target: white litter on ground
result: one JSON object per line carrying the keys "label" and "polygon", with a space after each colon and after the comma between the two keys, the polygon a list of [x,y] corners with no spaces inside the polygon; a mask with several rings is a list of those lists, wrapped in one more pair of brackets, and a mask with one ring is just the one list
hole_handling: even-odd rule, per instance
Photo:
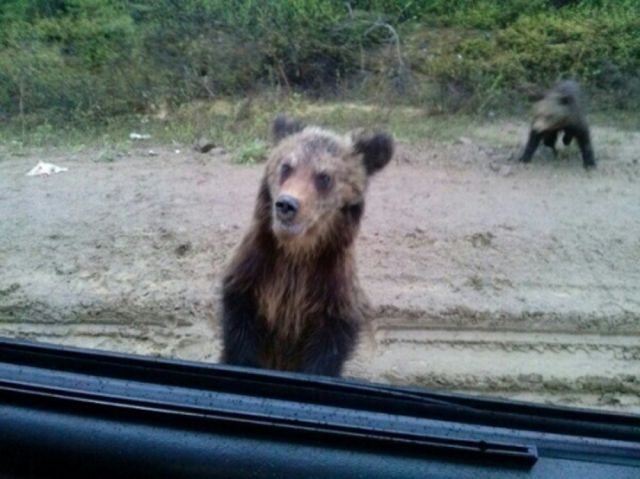
{"label": "white litter on ground", "polygon": [[39,161],[35,167],[29,171],[26,175],[29,176],[46,176],[57,173],[68,171],[68,168],[59,166],[41,161]]}
{"label": "white litter on ground", "polygon": [[152,136],[148,134],[144,134],[133,132],[131,134],[130,132],[129,138],[132,140],[144,140],[152,138],[150,137]]}

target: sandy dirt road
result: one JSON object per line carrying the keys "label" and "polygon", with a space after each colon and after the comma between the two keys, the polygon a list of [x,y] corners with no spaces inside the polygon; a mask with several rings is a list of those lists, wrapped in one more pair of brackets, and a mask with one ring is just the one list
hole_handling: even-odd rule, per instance
{"label": "sandy dirt road", "polygon": [[[348,376],[523,399],[640,412],[640,133],[594,129],[599,169],[585,173],[575,145],[555,159],[542,151],[529,166],[512,161],[518,145],[493,146],[482,128],[454,143],[400,144],[394,162],[372,182],[363,227],[357,246],[361,281],[374,306],[375,316],[346,372]],[[99,151],[38,150],[19,158],[0,148],[0,335],[105,349],[216,362],[219,348],[216,316],[219,278],[224,264],[249,222],[262,167],[234,165],[227,154],[216,150],[205,155],[183,148],[135,145],[113,162],[100,161]],[[40,159],[68,167],[70,171],[45,178],[26,177],[25,173]],[[525,125],[496,126],[492,134],[513,127],[521,137],[527,132]]]}

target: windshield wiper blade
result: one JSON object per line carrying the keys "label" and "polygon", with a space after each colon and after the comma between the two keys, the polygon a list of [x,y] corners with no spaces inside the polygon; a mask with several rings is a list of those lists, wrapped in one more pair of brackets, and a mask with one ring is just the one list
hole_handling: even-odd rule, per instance
{"label": "windshield wiper blade", "polygon": [[540,405],[488,398],[480,398],[429,391],[420,389],[352,381],[338,378],[311,376],[285,372],[174,360],[160,359],[125,354],[39,344],[23,341],[0,339],[0,361],[79,373],[98,374],[107,377],[131,379],[148,383],[196,388],[255,397],[297,401],[306,403],[447,421],[453,421],[507,428],[515,427],[536,431],[636,441],[640,439],[640,417],[636,416]]}
{"label": "windshield wiper blade", "polygon": [[298,418],[275,414],[263,414],[251,410],[219,408],[214,404],[203,406],[196,406],[182,402],[178,390],[173,401],[158,400],[141,385],[132,384],[128,395],[114,395],[94,391],[92,385],[98,379],[87,378],[78,384],[83,386],[76,388],[62,388],[0,379],[0,403],[35,403],[40,407],[69,410],[77,414],[116,418],[120,421],[148,421],[154,424],[170,421],[183,427],[208,425],[220,430],[228,430],[245,434],[259,433],[277,436],[297,441],[303,440],[322,441],[333,446],[337,445],[413,455],[432,455],[439,458],[460,458],[471,461],[507,465],[514,467],[532,467],[538,459],[537,447],[533,445],[440,436],[423,433],[404,432],[375,427],[375,420],[370,427],[332,420],[326,417],[323,412]]}

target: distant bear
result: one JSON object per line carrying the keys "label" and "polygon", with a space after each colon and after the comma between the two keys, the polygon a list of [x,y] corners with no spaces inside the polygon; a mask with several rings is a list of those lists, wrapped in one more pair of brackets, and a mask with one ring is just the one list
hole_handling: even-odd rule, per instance
{"label": "distant bear", "polygon": [[223,344],[222,362],[235,365],[268,368],[339,377],[345,362],[354,348],[366,309],[366,300],[358,284],[354,256],[354,243],[365,206],[365,195],[370,177],[390,162],[394,147],[392,138],[385,133],[369,134],[360,131],[343,137],[319,127],[309,127],[280,115],[274,122],[273,133],[276,144],[268,159],[257,199],[252,225],[234,255],[223,279],[222,304]]}
{"label": "distant bear", "polygon": [[528,141],[520,161],[529,163],[541,140],[547,146],[552,148],[555,154],[555,146],[559,132],[564,131],[563,142],[567,146],[575,136],[581,151],[584,168],[590,168],[595,167],[595,160],[591,143],[589,127],[586,120],[583,102],[583,96],[580,86],[575,81],[567,80],[559,83],[547,92],[534,106],[534,116]]}

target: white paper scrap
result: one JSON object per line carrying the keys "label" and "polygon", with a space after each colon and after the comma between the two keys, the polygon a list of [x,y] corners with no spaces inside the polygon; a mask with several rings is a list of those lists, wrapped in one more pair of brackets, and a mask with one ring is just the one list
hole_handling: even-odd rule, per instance
{"label": "white paper scrap", "polygon": [[57,173],[68,171],[68,168],[59,166],[41,161],[39,161],[35,167],[30,170],[27,174],[27,176],[46,176]]}

